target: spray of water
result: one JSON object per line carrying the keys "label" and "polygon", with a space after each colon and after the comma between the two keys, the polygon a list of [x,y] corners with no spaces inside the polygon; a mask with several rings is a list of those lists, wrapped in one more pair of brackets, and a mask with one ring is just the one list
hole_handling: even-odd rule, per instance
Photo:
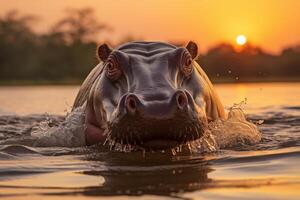
{"label": "spray of water", "polygon": [[[258,129],[257,125],[263,123],[263,120],[259,120],[258,122],[252,122],[247,120],[242,108],[246,104],[247,100],[247,99],[239,103],[235,104],[229,108],[227,120],[219,119],[209,123],[208,129],[204,133],[203,137],[197,140],[188,142],[172,149],[171,148],[171,153],[174,155],[181,152],[186,149],[192,153],[199,152],[213,152],[218,150],[221,148],[238,148],[243,147],[247,145],[253,145],[257,143],[261,140],[261,134]],[[109,137],[108,137],[105,144],[109,146],[111,150],[115,151],[128,152],[141,149],[131,145],[126,145],[116,142]]]}
{"label": "spray of water", "polygon": [[[236,148],[247,145],[252,145],[259,142],[261,138],[261,134],[256,125],[263,122],[259,121],[256,124],[246,120],[242,107],[247,102],[245,100],[229,108],[227,120],[217,120],[210,123],[202,138],[182,144],[170,150],[173,155],[174,155],[186,149],[192,153],[197,152],[213,152],[218,150],[221,148]],[[31,135],[34,139],[34,146],[54,146],[73,147],[84,146],[85,142],[84,129],[85,129],[84,120],[84,108],[79,107],[67,115],[65,121],[54,126],[50,119],[44,121],[33,127]],[[107,139],[104,144],[109,147],[111,151],[127,152],[136,151],[140,151],[145,152],[145,149],[133,145],[118,143],[113,140],[109,137],[109,133],[107,133]]]}
{"label": "spray of water", "polygon": [[231,148],[236,147],[238,148],[247,145],[252,145],[258,143],[261,139],[261,134],[256,124],[261,124],[263,121],[259,121],[255,124],[247,120],[243,111],[242,106],[246,104],[247,98],[245,100],[237,104],[235,104],[229,108],[228,116],[226,120],[221,120],[221,119],[214,121],[209,124],[209,129],[217,144],[219,148]]}
{"label": "spray of water", "polygon": [[85,127],[84,122],[84,117],[85,117],[82,106],[68,114],[65,120],[60,124],[53,126],[50,119],[44,121],[32,128],[31,136],[35,139],[34,146],[43,147],[55,146],[66,147],[77,147],[85,145],[85,140],[84,131]]}

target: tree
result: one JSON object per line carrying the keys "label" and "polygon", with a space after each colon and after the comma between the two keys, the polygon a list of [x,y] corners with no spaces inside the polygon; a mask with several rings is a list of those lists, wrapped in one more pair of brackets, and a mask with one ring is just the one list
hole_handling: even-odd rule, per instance
{"label": "tree", "polygon": [[32,72],[34,72],[36,67],[36,61],[35,56],[37,40],[36,34],[32,31],[31,27],[32,23],[36,21],[36,17],[29,15],[25,15],[21,16],[17,11],[14,10],[9,12],[4,16],[0,20],[0,71],[0,79],[18,79],[23,77],[32,75]]}
{"label": "tree", "polygon": [[99,23],[94,16],[94,11],[90,8],[84,8],[82,9],[69,9],[68,8],[66,17],[57,22],[53,27],[51,32],[62,36],[68,43],[81,42],[81,43],[89,41],[93,41],[95,40],[95,36],[102,30],[108,30],[111,28],[110,27],[104,24]]}

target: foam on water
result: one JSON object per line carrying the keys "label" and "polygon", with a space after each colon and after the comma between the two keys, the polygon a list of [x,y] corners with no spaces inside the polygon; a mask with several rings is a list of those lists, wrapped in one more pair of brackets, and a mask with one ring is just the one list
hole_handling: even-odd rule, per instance
{"label": "foam on water", "polygon": [[32,128],[31,136],[35,139],[33,146],[46,147],[54,146],[65,147],[77,147],[85,145],[84,126],[84,115],[83,108],[79,107],[68,114],[63,122],[54,126],[51,126],[51,119],[42,122]]}
{"label": "foam on water", "polygon": [[[82,147],[84,143],[84,115],[81,108],[65,116],[50,114],[41,114],[46,110],[53,114],[47,106],[58,106],[48,101],[48,95],[38,101],[47,107],[35,110],[36,104],[32,104],[31,98],[25,115],[16,110],[19,114],[4,112],[0,112],[0,196],[4,198],[26,199],[70,199],[105,198],[175,199],[200,199],[299,199],[300,131],[300,117],[299,94],[294,92],[299,88],[299,84],[279,84],[268,84],[264,85],[260,84],[230,85],[218,85],[225,105],[245,96],[251,97],[246,113],[242,105],[236,105],[227,110],[228,116],[227,120],[218,120],[209,124],[209,129],[201,140],[170,150],[177,155],[171,156],[169,151],[165,153],[159,153],[145,152],[145,156],[140,152],[125,153],[111,152],[101,146]],[[26,100],[18,91],[17,106],[26,108]],[[189,151],[179,152],[189,146],[193,153],[189,155]],[[218,152],[205,154],[199,153],[206,150]],[[8,94],[0,93],[8,99],[14,99]],[[263,124],[257,126],[256,121],[261,123],[260,119],[264,120]],[[234,89],[243,85],[242,91]],[[2,108],[9,109],[5,104],[1,104]],[[257,128],[263,133],[260,141],[260,134]],[[25,96],[37,97],[30,93]],[[226,147],[231,150],[217,149]],[[55,94],[61,90],[55,89]],[[262,87],[264,92],[258,89]],[[74,93],[78,90],[76,86]],[[10,92],[15,90],[10,88]],[[248,145],[258,142],[254,145]],[[72,146],[81,146],[76,148]]]}
{"label": "foam on water", "polygon": [[[239,147],[247,145],[252,145],[258,143],[261,139],[261,134],[256,125],[251,122],[246,120],[245,115],[243,111],[240,107],[233,107],[229,109],[228,117],[225,121],[220,119],[210,123],[209,126],[210,131],[217,143],[219,148],[224,148]],[[261,123],[260,121],[257,123]]]}
{"label": "foam on water", "polygon": [[[182,145],[171,150],[172,154],[175,154],[182,151],[182,149],[186,148],[191,152],[211,152],[216,151],[221,148],[226,148],[239,147],[247,145],[252,145],[259,142],[261,139],[261,134],[255,124],[249,121],[247,121],[244,113],[241,107],[244,102],[239,103],[241,104],[236,104],[229,109],[227,120],[222,120],[220,119],[213,122],[209,123],[209,128],[201,139]],[[62,147],[77,147],[85,145],[84,127],[84,115],[83,108],[79,107],[67,115],[64,121],[61,123],[53,125],[51,118],[41,122],[32,128],[31,135],[33,143],[32,146],[45,147],[57,146]],[[129,145],[116,144],[116,143],[108,141],[106,145],[110,146],[112,150],[127,152],[137,149]]]}

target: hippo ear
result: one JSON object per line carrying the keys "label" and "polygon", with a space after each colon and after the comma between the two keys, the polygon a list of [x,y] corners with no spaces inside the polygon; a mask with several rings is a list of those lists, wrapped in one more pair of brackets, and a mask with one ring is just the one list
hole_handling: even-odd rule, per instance
{"label": "hippo ear", "polygon": [[198,47],[196,43],[192,41],[191,41],[187,44],[186,48],[189,52],[194,60],[194,57],[195,59],[198,54]]}
{"label": "hippo ear", "polygon": [[104,62],[105,62],[108,57],[112,51],[112,50],[108,45],[104,43],[105,44],[100,45],[97,49],[97,55],[99,59],[100,60]]}

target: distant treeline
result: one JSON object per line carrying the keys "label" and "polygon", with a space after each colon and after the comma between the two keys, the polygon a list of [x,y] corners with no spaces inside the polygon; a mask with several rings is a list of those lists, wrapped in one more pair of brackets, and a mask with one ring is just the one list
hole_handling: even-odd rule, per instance
{"label": "distant treeline", "polygon": [[[37,18],[32,16],[20,16],[17,11],[12,11],[0,17],[0,84],[52,83],[80,83],[94,66],[98,62],[95,55],[95,51],[97,44],[94,39],[97,34],[110,29],[109,26],[97,22],[91,9],[82,9],[78,10],[68,10],[65,17],[57,22],[47,33],[41,34],[33,31],[32,27]],[[271,55],[254,46],[247,45],[243,48],[238,50],[228,44],[220,44],[208,50],[208,53],[200,55],[198,61],[213,81],[225,82],[250,81],[294,81],[300,80],[300,46],[291,47],[283,50],[280,55]]]}
{"label": "distant treeline", "polygon": [[300,45],[283,49],[280,55],[274,55],[266,53],[260,48],[249,45],[249,44],[237,51],[231,44],[220,44],[208,50],[206,54],[199,56],[198,61],[203,68],[212,80],[220,82],[238,82],[275,81],[300,81]]}
{"label": "distant treeline", "polygon": [[99,24],[94,18],[92,10],[88,9],[82,10],[68,10],[66,17],[57,22],[47,33],[43,34],[35,33],[31,28],[36,20],[36,18],[31,16],[19,16],[18,12],[14,11],[10,12],[0,19],[0,84],[13,83],[77,83],[81,81],[95,65],[97,61],[95,54],[96,42],[92,40],[96,33],[109,28],[105,25]]}

